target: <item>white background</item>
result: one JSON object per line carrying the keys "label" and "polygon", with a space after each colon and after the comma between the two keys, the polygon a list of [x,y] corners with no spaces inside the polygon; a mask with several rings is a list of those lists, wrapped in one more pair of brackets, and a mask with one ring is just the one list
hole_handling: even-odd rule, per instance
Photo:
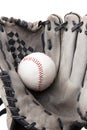
{"label": "white background", "polygon": [[[47,17],[51,14],[56,14],[62,17],[63,18],[65,14],[69,13],[70,12],[74,12],[80,14],[82,16],[86,14],[87,14],[87,0],[71,0],[73,1],[69,0],[0,0],[0,18],[1,16],[12,17],[19,18],[27,21],[32,22],[40,20],[42,20],[42,21],[47,19]],[[6,115],[2,115],[4,116],[0,117],[0,130],[7,130],[6,121]],[[0,106],[0,110],[5,106],[2,106],[4,105]]]}

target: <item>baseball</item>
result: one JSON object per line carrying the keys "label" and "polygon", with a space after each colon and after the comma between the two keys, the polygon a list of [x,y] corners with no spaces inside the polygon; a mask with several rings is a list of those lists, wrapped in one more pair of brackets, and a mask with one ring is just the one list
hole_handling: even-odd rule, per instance
{"label": "baseball", "polygon": [[43,53],[37,52],[35,53],[33,53],[28,55],[23,58],[18,67],[18,73],[23,82],[29,89],[37,91],[41,91],[44,90],[50,86],[54,80],[56,75],[56,67],[54,62],[50,57]]}

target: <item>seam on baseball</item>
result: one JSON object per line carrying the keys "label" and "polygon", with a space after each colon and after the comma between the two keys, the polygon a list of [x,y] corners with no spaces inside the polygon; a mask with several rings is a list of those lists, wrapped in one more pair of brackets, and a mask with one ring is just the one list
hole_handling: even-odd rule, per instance
{"label": "seam on baseball", "polygon": [[38,89],[41,90],[42,83],[43,79],[43,69],[42,65],[39,61],[39,60],[33,57],[27,57],[23,59],[24,61],[27,60],[34,62],[37,66],[39,70],[39,74],[38,85]]}

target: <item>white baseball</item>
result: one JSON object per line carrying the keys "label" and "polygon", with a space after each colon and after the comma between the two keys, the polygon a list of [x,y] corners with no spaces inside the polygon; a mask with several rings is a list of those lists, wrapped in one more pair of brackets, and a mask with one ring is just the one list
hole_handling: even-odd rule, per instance
{"label": "white baseball", "polygon": [[55,78],[56,74],[56,69],[55,64],[51,58],[45,54],[44,53],[36,52],[37,53],[33,53],[24,57],[20,63],[18,67],[18,73],[20,76],[20,77],[26,86],[31,89],[37,91],[41,91],[45,89],[51,85]]}

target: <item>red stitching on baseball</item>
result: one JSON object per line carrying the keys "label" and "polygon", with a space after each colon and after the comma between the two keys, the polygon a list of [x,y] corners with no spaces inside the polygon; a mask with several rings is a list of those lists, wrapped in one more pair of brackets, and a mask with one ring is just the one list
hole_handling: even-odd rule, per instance
{"label": "red stitching on baseball", "polygon": [[40,60],[33,58],[35,57],[26,57],[22,60],[26,61],[24,60],[29,60],[34,62],[38,67],[39,71],[39,74],[38,87],[40,91],[41,89],[43,78],[43,69],[42,64],[38,61]]}

